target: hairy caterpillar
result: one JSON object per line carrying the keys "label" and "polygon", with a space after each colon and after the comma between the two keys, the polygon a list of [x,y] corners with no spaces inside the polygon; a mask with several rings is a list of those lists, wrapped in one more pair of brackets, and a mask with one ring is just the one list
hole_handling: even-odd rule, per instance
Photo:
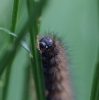
{"label": "hairy caterpillar", "polygon": [[42,56],[43,71],[44,75],[45,84],[46,90],[46,94],[47,100],[73,100],[70,98],[72,98],[71,94],[70,83],[68,73],[67,60],[65,56],[65,52],[63,47],[59,40],[55,37],[53,36],[54,37],[48,36],[46,36],[42,38],[39,41],[39,49]]}

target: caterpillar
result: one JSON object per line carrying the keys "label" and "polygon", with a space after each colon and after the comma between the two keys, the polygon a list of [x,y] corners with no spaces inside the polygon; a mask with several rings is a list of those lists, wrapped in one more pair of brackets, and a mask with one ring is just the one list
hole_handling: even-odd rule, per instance
{"label": "caterpillar", "polygon": [[44,79],[46,91],[46,96],[47,100],[72,100],[72,96],[70,84],[69,75],[69,71],[67,66],[67,62],[68,62],[65,56],[65,51],[60,40],[57,39],[56,36],[46,36],[42,38],[39,41],[39,50],[42,56],[42,63],[43,67]]}

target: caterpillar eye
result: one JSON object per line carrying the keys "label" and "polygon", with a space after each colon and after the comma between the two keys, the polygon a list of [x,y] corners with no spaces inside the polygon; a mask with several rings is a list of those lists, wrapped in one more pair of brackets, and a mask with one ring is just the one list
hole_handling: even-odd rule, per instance
{"label": "caterpillar eye", "polygon": [[48,46],[44,43],[46,42],[39,42],[40,50],[44,50],[48,48]]}
{"label": "caterpillar eye", "polygon": [[46,48],[46,44],[43,42],[41,42],[39,43],[40,49],[45,49]]}

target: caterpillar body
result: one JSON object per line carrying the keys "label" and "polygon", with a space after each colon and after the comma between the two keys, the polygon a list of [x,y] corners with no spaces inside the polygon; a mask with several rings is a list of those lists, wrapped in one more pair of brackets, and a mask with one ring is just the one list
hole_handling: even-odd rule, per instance
{"label": "caterpillar body", "polygon": [[65,56],[65,51],[60,41],[54,37],[48,36],[46,36],[42,38],[39,41],[39,49],[42,56],[43,71],[44,75],[45,86],[46,90],[46,94],[47,100],[71,100],[71,96],[72,92],[71,94],[70,84],[69,77],[68,73],[69,73],[67,65],[67,60]]}

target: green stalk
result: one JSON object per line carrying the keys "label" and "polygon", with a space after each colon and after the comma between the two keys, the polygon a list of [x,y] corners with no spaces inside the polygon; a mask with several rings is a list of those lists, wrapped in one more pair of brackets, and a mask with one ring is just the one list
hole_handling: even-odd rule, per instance
{"label": "green stalk", "polygon": [[28,87],[29,89],[29,82],[30,70],[30,64],[28,62],[25,69],[25,80],[24,85],[23,96],[22,100],[28,100],[29,96]]}
{"label": "green stalk", "polygon": [[[99,76],[98,74],[97,84],[96,93],[95,100],[99,100]],[[98,69],[99,67],[99,62],[98,64]],[[99,74],[99,69],[98,72]]]}
{"label": "green stalk", "polygon": [[[12,17],[11,24],[10,31],[15,33],[17,20],[18,15],[18,11],[19,5],[20,0],[14,0],[13,8]],[[10,41],[13,42],[13,38],[14,37],[10,36]]]}
{"label": "green stalk", "polygon": [[97,88],[99,84],[98,85],[99,73],[99,63],[98,63],[95,70],[93,82],[91,94],[91,96],[90,100],[97,100],[95,99],[96,97],[97,91],[96,93],[97,89]]}
{"label": "green stalk", "polygon": [[[19,3],[20,0],[14,0],[13,9],[12,17],[11,24],[10,31],[15,33],[16,26],[18,13]],[[6,100],[8,89],[10,78],[11,71],[12,65],[13,59],[14,61],[15,54],[14,52],[14,54],[11,61],[10,62],[7,66],[8,66],[6,71],[6,75],[5,84],[3,92],[3,100]],[[14,39],[11,35],[10,38],[9,45],[7,46],[9,46],[13,43],[13,39]]]}
{"label": "green stalk", "polygon": [[42,68],[41,70],[42,67],[41,66],[40,59],[38,55],[39,55],[39,53],[36,47],[36,36],[35,32],[34,34],[35,30],[30,29],[30,35],[32,48],[33,58],[35,58],[30,60],[33,60],[32,65],[32,67],[34,79],[36,90],[37,100],[45,100],[44,93],[44,88],[42,88],[44,84],[43,85],[44,81],[42,84],[43,77],[41,76],[43,76],[41,72],[42,72]]}
{"label": "green stalk", "polygon": [[[45,4],[42,2],[44,1],[40,2],[36,9],[33,10],[35,11],[31,14],[31,18],[25,22],[25,23],[22,29],[21,30],[20,32],[19,30],[19,37],[15,40],[14,44],[9,47],[0,61],[0,77],[4,71],[6,67],[6,65],[8,65],[11,61],[12,63],[13,57],[13,55],[15,55],[16,50],[20,42],[26,33],[27,28],[30,27],[31,27],[31,26],[33,22],[30,21],[35,19],[33,19],[36,13],[33,13],[40,10],[42,10],[40,9],[44,7],[41,5]],[[40,14],[40,13],[39,12],[39,14]],[[32,59],[32,61],[33,61],[33,60]]]}
{"label": "green stalk", "polygon": [[[44,90],[45,92],[44,84],[44,80],[42,70],[42,66],[40,58],[40,56],[39,52],[37,48],[37,34],[39,33],[38,30],[39,30],[38,27],[38,23],[37,23],[42,11],[42,7],[41,5],[40,8],[41,6],[41,9],[37,10],[34,11],[37,11],[33,13],[35,13],[35,16],[32,18],[35,20],[32,20],[33,23],[31,27],[30,28],[30,35],[31,43],[33,58],[35,59],[31,59],[32,65],[32,70],[34,78],[35,87],[36,91],[36,94],[37,100],[45,100],[45,95]],[[40,4],[36,4],[33,0],[29,0],[28,2],[28,6],[29,18],[31,18],[31,14],[34,9],[38,9],[35,7],[39,6],[39,5]],[[44,0],[41,1],[43,2]]]}
{"label": "green stalk", "polygon": [[99,100],[99,52],[98,54],[98,62],[95,69],[93,80],[92,88],[90,100]]}

